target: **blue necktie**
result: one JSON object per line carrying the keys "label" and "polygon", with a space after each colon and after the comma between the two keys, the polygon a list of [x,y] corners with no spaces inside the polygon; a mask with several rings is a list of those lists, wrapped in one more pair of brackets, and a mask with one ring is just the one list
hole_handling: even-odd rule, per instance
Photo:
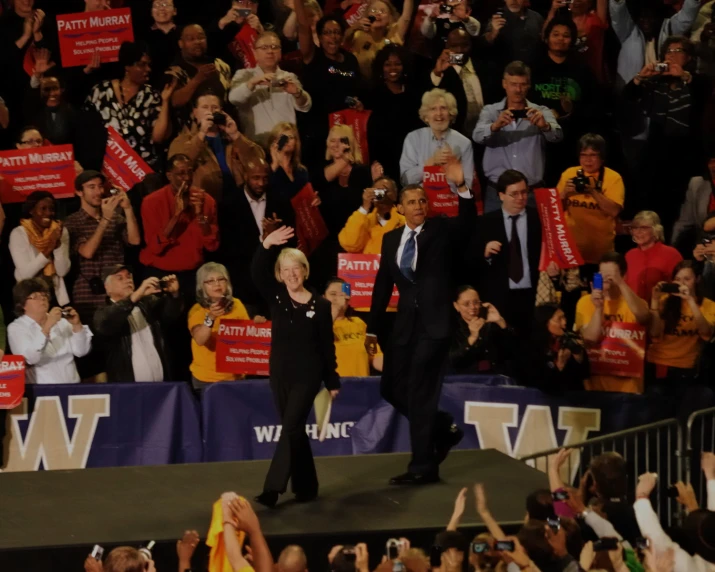
{"label": "blue necktie", "polygon": [[404,246],[399,266],[402,273],[409,281],[414,281],[414,272],[412,268],[412,264],[415,256],[416,246],[415,239],[416,231],[412,230],[407,241]]}

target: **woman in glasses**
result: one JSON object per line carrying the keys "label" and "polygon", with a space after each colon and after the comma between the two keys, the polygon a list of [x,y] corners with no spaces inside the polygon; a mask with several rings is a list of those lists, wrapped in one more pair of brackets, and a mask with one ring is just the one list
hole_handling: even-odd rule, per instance
{"label": "woman in glasses", "polygon": [[87,326],[83,326],[77,312],[69,306],[50,308],[50,293],[46,283],[38,277],[19,281],[13,289],[13,296],[16,318],[6,329],[11,352],[24,357],[27,363],[26,374],[26,383],[46,384],[69,383],[80,383],[80,378],[74,362],[74,357],[82,357],[90,353],[92,334]]}
{"label": "woman in glasses", "polygon": [[219,326],[222,319],[249,320],[249,316],[242,302],[233,296],[233,288],[226,268],[221,264],[210,262],[201,266],[197,271],[196,294],[197,303],[189,310],[188,325],[192,339],[191,344],[193,360],[190,366],[193,388],[200,391],[205,389],[212,383],[243,378],[231,373],[217,372],[216,367],[216,345]]}

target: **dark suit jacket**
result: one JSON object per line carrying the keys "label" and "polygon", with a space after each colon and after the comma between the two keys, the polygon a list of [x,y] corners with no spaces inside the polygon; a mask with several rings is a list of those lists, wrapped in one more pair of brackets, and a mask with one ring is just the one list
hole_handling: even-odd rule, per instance
{"label": "dark suit jacket", "polygon": [[459,216],[454,218],[438,217],[427,220],[417,238],[417,262],[414,283],[405,278],[400,270],[396,257],[403,231],[403,226],[384,235],[382,244],[381,263],[375,282],[367,332],[380,332],[380,322],[385,316],[385,312],[395,283],[400,294],[396,319],[391,339],[394,344],[403,345],[409,343],[411,336],[418,326],[416,320],[420,320],[422,328],[430,339],[447,339],[451,334],[452,302],[455,290],[455,263],[459,263],[470,230],[476,221],[476,213],[473,199],[459,198]]}
{"label": "dark suit jacket", "polygon": [[[503,216],[503,211],[501,209],[481,216],[467,255],[467,264],[470,270],[471,283],[477,287],[482,300],[492,303],[500,310],[508,304],[509,294],[509,281],[508,277],[509,261],[509,252],[506,229]],[[532,287],[535,292],[538,281],[538,270],[541,248],[542,232],[540,220],[537,211],[533,208],[527,206],[527,248]],[[484,258],[484,251],[487,243],[498,240],[502,245],[501,252],[491,257],[491,262]]]}

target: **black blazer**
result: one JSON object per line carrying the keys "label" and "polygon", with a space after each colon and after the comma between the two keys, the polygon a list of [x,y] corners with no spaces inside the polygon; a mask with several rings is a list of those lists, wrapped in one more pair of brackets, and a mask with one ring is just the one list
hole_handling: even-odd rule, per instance
{"label": "black blazer", "polygon": [[400,270],[396,258],[404,227],[393,230],[383,237],[380,268],[376,276],[367,332],[374,333],[381,331],[380,324],[384,317],[395,284],[400,294],[396,319],[391,338],[392,343],[403,345],[409,343],[412,333],[417,327],[416,320],[420,319],[422,327],[430,339],[448,339],[451,334],[452,303],[455,290],[455,263],[459,263],[469,232],[476,220],[476,212],[473,199],[459,198],[459,216],[454,218],[438,217],[427,220],[417,238],[417,262],[414,283],[405,278]]}
{"label": "black blazer", "polygon": [[[502,209],[481,216],[469,250],[467,262],[471,283],[478,288],[482,300],[492,303],[501,311],[508,304],[509,288],[508,270],[509,266],[509,252],[506,229]],[[532,287],[535,293],[539,274],[538,269],[541,249],[542,231],[540,220],[536,209],[526,206],[527,220],[527,250]],[[490,261],[484,258],[484,251],[487,243],[498,240],[502,245],[501,252],[491,257]]]}

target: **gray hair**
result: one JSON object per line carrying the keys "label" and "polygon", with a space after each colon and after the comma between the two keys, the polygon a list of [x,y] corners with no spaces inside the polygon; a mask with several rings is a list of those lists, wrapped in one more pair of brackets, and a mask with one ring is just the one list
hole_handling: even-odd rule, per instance
{"label": "gray hair", "polygon": [[450,93],[442,89],[436,88],[423,94],[419,111],[419,117],[426,123],[427,112],[434,106],[439,99],[444,99],[449,112],[450,122],[451,124],[456,119],[458,112],[457,103],[455,97]]}
{"label": "gray hair", "polygon": [[214,273],[218,274],[226,278],[226,295],[230,299],[225,308],[227,314],[233,309],[233,291],[230,276],[225,266],[221,264],[213,262],[209,262],[204,264],[198,269],[196,279],[196,300],[198,304],[204,308],[209,308],[212,302],[206,294],[204,287],[204,282],[207,278],[209,274]]}
{"label": "gray hair", "polygon": [[655,211],[644,210],[637,213],[634,217],[632,221],[633,224],[641,222],[649,223],[652,226],[655,237],[658,242],[665,242],[664,229],[660,217]]}

